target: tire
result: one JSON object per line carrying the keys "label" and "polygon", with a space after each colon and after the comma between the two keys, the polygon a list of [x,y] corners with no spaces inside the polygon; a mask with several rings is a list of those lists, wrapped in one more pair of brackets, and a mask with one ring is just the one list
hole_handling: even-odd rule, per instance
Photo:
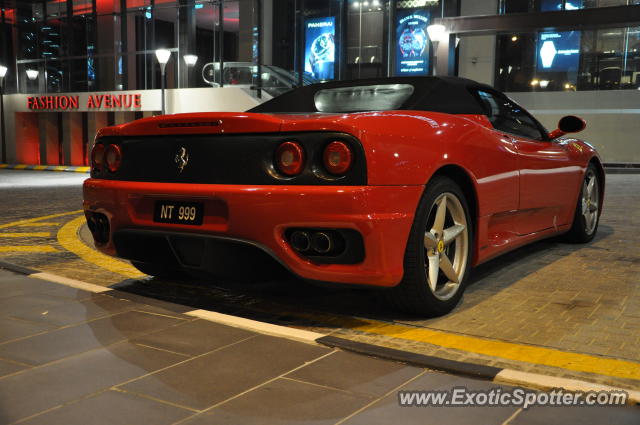
{"label": "tire", "polygon": [[565,236],[565,240],[572,243],[586,243],[591,241],[595,236],[599,223],[601,199],[601,191],[599,173],[596,167],[591,163],[587,169],[583,181],[575,210],[573,223],[571,228]]}
{"label": "tire", "polygon": [[[467,202],[461,188],[449,177],[437,176],[429,183],[419,203],[409,237],[404,258],[404,275],[402,281],[396,287],[391,289],[391,300],[395,307],[406,313],[430,317],[443,315],[451,311],[458,303],[463,293],[473,254],[473,226]],[[446,199],[444,217],[444,221],[438,214],[443,199]],[[448,269],[449,277],[453,273],[457,281],[450,279],[441,268]],[[450,268],[441,261],[443,257],[449,260]],[[434,290],[430,284],[432,280],[436,281]],[[428,274],[438,277],[433,280]],[[436,226],[436,219],[442,224]],[[447,230],[440,233],[438,229]]]}
{"label": "tire", "polygon": [[156,277],[161,278],[176,280],[182,280],[187,279],[191,277],[188,273],[179,269],[172,269],[168,268],[161,264],[147,263],[135,261],[131,261],[132,265],[141,272],[148,275]]}

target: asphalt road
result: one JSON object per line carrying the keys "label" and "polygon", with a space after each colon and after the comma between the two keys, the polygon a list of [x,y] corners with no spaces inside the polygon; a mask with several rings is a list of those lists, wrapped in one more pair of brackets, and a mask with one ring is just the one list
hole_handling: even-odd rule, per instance
{"label": "asphalt road", "polygon": [[82,195],[81,184],[89,176],[85,173],[32,171],[18,170],[0,170],[0,225],[19,220],[82,209]]}

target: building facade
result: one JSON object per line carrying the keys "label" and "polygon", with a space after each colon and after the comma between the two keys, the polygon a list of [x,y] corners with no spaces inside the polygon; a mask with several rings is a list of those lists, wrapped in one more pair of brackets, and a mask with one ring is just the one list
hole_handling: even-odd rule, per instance
{"label": "building facade", "polygon": [[[458,75],[494,85],[531,110],[550,130],[561,116],[572,113],[584,116],[590,125],[583,135],[600,149],[606,162],[640,163],[640,147],[633,137],[640,129],[640,0],[210,0],[0,0],[0,64],[9,68],[3,81],[4,127],[2,163],[86,165],[89,147],[97,128],[155,114],[161,110],[161,84],[164,79],[154,51],[161,48],[172,52],[164,74],[166,113],[231,110],[243,111],[292,87],[317,81],[407,75]],[[447,32],[435,43],[427,28],[434,23],[443,24]]]}

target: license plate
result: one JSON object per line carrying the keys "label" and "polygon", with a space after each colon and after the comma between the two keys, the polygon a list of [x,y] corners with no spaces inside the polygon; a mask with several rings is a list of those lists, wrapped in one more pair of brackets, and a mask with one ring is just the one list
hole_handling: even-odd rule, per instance
{"label": "license plate", "polygon": [[201,225],[203,221],[203,204],[195,202],[155,201],[154,216],[154,222],[192,225]]}

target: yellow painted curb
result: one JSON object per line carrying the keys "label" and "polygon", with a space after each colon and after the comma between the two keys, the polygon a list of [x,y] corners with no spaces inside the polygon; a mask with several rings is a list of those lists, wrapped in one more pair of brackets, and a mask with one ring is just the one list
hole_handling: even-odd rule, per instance
{"label": "yellow painted curb", "polygon": [[58,241],[62,247],[88,262],[107,270],[124,276],[130,278],[138,278],[146,276],[129,264],[125,262],[103,254],[89,247],[82,242],[78,236],[78,232],[85,219],[83,215],[68,222],[58,231],[57,236]]}
{"label": "yellow painted curb", "polygon": [[367,319],[350,319],[346,318],[344,327],[361,332],[406,340],[426,343],[447,348],[500,358],[560,368],[573,371],[590,373],[628,379],[640,380],[640,363],[618,359],[599,357],[593,355],[562,351],[558,349],[485,339],[476,337],[433,330],[385,323]]}

